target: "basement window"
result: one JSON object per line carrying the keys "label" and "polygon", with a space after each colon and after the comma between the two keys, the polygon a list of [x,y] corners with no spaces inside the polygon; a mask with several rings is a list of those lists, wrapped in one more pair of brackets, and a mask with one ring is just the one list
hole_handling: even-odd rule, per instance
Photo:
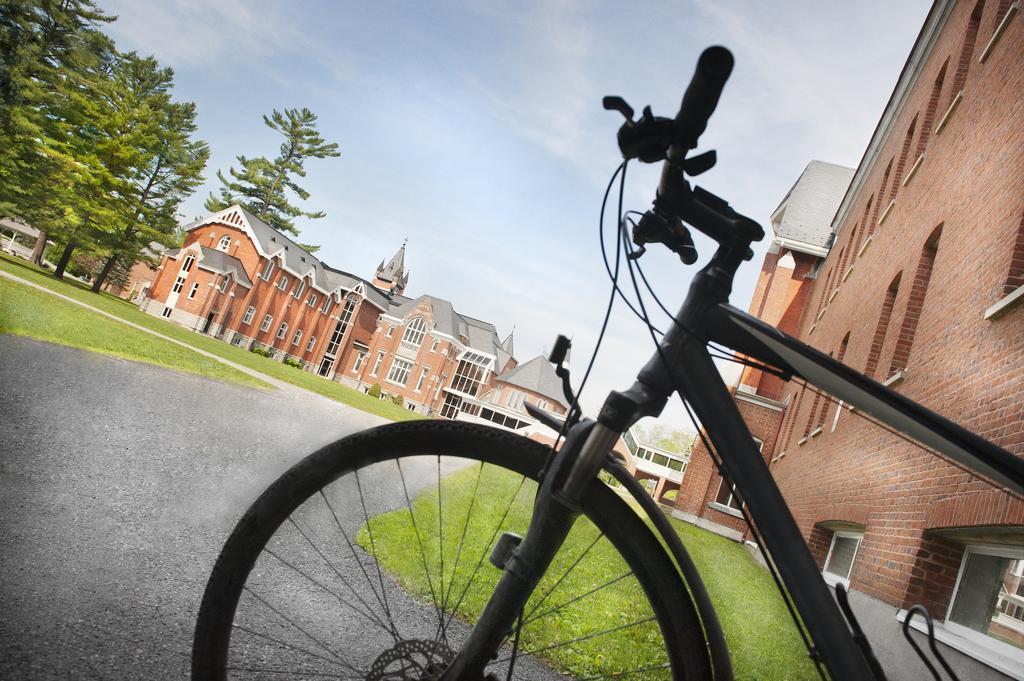
{"label": "basement window", "polygon": [[823,577],[830,586],[834,586],[838,583],[842,583],[845,587],[849,588],[849,579],[859,546],[863,538],[863,533],[847,531],[836,531],[833,536],[823,571]]}

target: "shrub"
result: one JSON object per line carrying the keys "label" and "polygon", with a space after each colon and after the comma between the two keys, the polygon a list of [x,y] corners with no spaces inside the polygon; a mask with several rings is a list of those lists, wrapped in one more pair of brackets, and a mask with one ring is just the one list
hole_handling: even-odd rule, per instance
{"label": "shrub", "polygon": [[381,394],[381,388],[380,384],[376,383],[369,388],[367,394],[370,396],[376,398],[380,398]]}
{"label": "shrub", "polygon": [[284,364],[301,369],[303,366],[302,362],[294,359],[287,356],[282,360]]}
{"label": "shrub", "polygon": [[391,396],[391,400],[395,405],[400,406],[404,406],[404,401],[402,396],[398,394]]}
{"label": "shrub", "polygon": [[275,351],[271,348],[265,348],[262,346],[254,344],[250,349],[250,352],[265,357],[269,358],[273,358]]}

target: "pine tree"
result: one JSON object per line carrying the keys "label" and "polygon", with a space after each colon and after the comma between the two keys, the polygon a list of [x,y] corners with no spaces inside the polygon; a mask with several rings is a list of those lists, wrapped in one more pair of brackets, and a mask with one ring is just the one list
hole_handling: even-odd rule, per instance
{"label": "pine tree", "polygon": [[77,221],[74,198],[83,174],[74,152],[77,131],[67,121],[66,114],[74,110],[67,103],[68,83],[79,89],[88,89],[88,82],[100,72],[113,48],[112,43],[97,28],[114,19],[99,12],[92,0],[4,0],[0,5],[0,214],[19,218],[41,230],[33,259],[37,264],[41,261],[47,238]]}
{"label": "pine tree", "polygon": [[[290,190],[302,201],[308,200],[310,193],[297,184],[297,178],[306,177],[304,161],[309,158],[339,157],[338,144],[326,142],[316,129],[317,116],[307,108],[286,110],[282,113],[275,109],[270,116],[263,116],[264,124],[285,136],[278,157],[271,161],[264,157],[248,158],[244,156],[236,156],[241,170],[230,168],[231,180],[218,170],[218,177],[223,185],[218,196],[210,195],[205,204],[206,210],[217,211],[238,203],[279,231],[298,236],[299,230],[294,223],[295,218],[303,217],[317,219],[326,216],[324,211],[307,212],[292,204],[285,190]],[[306,246],[307,250],[315,250],[319,247]]]}

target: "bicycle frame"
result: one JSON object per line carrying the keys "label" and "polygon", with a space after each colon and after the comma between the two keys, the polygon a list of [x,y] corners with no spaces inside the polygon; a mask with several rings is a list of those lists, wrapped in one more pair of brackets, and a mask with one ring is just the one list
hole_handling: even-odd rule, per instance
{"label": "bicycle frame", "polygon": [[[457,661],[443,678],[471,678],[511,626],[575,519],[574,498],[604,464],[615,438],[642,416],[659,414],[671,393],[678,393],[690,406],[722,460],[723,471],[736,487],[814,644],[814,652],[834,679],[866,679],[875,677],[824,580],[778,488],[708,350],[707,342],[715,342],[780,370],[784,376],[802,378],[968,468],[1017,493],[1024,493],[1024,462],[974,434],[756,318],[728,304],[733,275],[744,258],[722,245],[709,264],[696,275],[683,306],[651,359],[638,374],[637,381],[628,391],[610,394],[596,422],[585,420],[573,426],[540,490],[537,508],[526,536],[503,575],[500,584]],[[713,640],[717,623],[707,634]]]}

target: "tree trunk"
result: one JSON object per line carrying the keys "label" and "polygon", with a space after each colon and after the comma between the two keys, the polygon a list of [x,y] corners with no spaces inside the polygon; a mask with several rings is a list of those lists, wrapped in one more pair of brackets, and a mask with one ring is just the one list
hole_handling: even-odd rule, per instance
{"label": "tree trunk", "polygon": [[47,232],[41,229],[34,246],[31,261],[34,265],[41,267],[46,248],[47,236]]}
{"label": "tree trunk", "polygon": [[54,276],[59,279],[63,279],[64,274],[73,252],[78,245],[72,238],[68,243],[63,252],[55,270]]}
{"label": "tree trunk", "polygon": [[95,293],[99,293],[106,279],[114,267],[119,256],[119,253],[114,253],[108,258],[100,272],[96,276],[92,285],[92,291]]}

